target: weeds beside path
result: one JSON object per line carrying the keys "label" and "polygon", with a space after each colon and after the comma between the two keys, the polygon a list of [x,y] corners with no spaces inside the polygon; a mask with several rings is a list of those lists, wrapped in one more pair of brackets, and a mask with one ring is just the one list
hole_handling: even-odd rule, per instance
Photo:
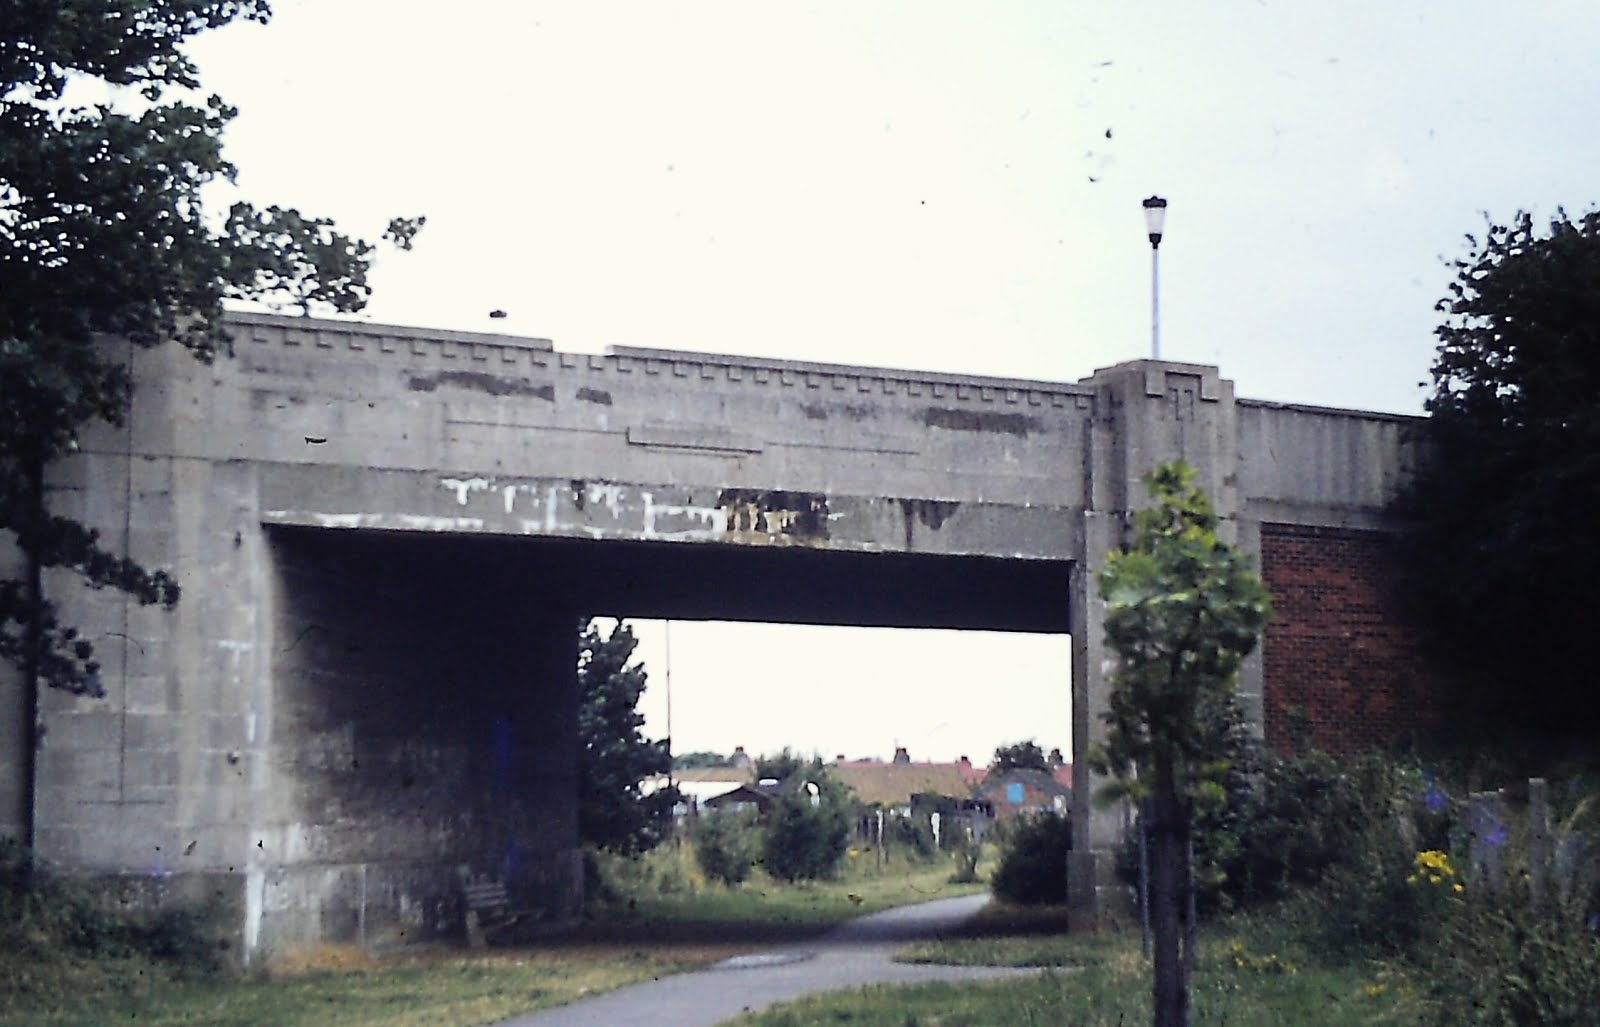
{"label": "weeds beside path", "polygon": [[[1045,935],[1053,919],[1065,920],[1060,911],[1015,911],[994,907],[972,925],[969,939],[916,945],[900,952],[900,958],[916,962],[1046,967],[1041,975],[998,982],[881,987],[810,998],[728,1021],[728,1027],[795,1027],[846,1023],[862,1027],[1009,1027],[1016,1025],[1069,1023],[1077,1027],[1107,1027],[1150,1022],[1150,973],[1136,934],[1085,936]],[[1264,919],[1227,921],[1206,932],[1194,990],[1196,1023],[1226,1023],[1235,1027],[1278,1027],[1282,1024],[1316,1024],[1320,1027],[1400,1027],[1418,1022],[1415,990],[1399,972],[1363,961],[1344,963],[1318,960],[1294,944],[1280,924]]]}
{"label": "weeds beside path", "polygon": [[444,949],[373,959],[352,951],[326,949],[316,960],[266,976],[187,975],[169,964],[134,957],[14,960],[15,953],[1,953],[0,1027],[87,1027],[119,1022],[164,1027],[471,1027],[562,1004],[621,987],[699,967],[754,949],[771,948],[816,935],[830,925],[872,910],[973,890],[947,887],[950,865],[940,862],[878,874],[852,874],[839,881],[784,887],[759,878],[738,889],[687,885],[666,895],[655,889],[624,897],[612,914],[561,937],[476,954]]}

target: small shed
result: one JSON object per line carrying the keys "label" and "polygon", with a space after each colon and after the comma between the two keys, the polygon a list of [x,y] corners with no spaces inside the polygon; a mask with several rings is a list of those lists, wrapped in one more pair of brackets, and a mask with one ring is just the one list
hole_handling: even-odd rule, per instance
{"label": "small shed", "polygon": [[740,784],[731,789],[715,796],[704,800],[701,804],[702,809],[717,811],[727,810],[736,811],[748,809],[755,810],[759,816],[765,817],[770,810],[774,801],[774,795],[771,790],[765,790],[754,784]]}

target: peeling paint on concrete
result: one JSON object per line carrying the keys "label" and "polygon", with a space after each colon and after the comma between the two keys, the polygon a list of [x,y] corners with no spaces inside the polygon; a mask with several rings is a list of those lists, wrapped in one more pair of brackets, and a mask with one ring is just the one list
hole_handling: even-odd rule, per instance
{"label": "peeling paint on concrete", "polygon": [[729,531],[784,537],[788,540],[824,541],[828,538],[830,516],[827,497],[823,494],[774,490],[724,489],[719,493],[718,504],[723,512]]}
{"label": "peeling paint on concrete", "polygon": [[486,526],[484,519],[473,517],[451,517],[377,513],[331,514],[290,510],[268,510],[263,512],[263,519],[269,522],[310,525],[322,528],[350,529],[354,528],[399,529],[442,532],[459,531],[482,531]]}
{"label": "peeling paint on concrete", "polygon": [[431,375],[413,375],[408,382],[408,388],[415,392],[433,392],[441,386],[450,386],[480,392],[497,397],[522,396],[542,399],[553,402],[555,398],[555,387],[551,384],[537,384],[529,380],[492,375],[484,372],[468,371],[442,371]]}
{"label": "peeling paint on concrete", "polygon": [[441,486],[456,493],[458,504],[466,506],[469,494],[488,490],[494,483],[489,479],[477,477],[467,479],[447,478],[440,479]]}
{"label": "peeling paint on concrete", "polygon": [[[626,495],[626,491],[624,487],[618,485],[605,483],[590,483],[585,490],[587,505],[603,505],[614,519],[619,517],[622,503]],[[580,504],[581,510],[585,504]]]}
{"label": "peeling paint on concrete", "polygon": [[[650,492],[642,492],[644,520],[643,534],[647,538],[657,539],[664,538],[713,540],[729,531],[726,509],[693,505],[657,504]],[[679,528],[677,524],[687,525]]]}
{"label": "peeling paint on concrete", "polygon": [[406,529],[425,531],[482,531],[487,523],[481,518],[459,517],[440,517],[416,515],[398,515],[394,519],[398,526]]}

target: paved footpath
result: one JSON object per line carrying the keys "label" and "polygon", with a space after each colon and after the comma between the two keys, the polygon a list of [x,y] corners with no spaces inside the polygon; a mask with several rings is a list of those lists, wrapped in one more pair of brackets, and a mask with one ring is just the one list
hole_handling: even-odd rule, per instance
{"label": "paved footpath", "polygon": [[500,1027],[712,1027],[736,1015],[810,994],[880,983],[909,983],[990,979],[1039,973],[1034,968],[962,967],[894,963],[891,954],[908,943],[944,933],[975,913],[989,900],[982,894],[897,908],[853,920],[809,942],[728,960],[697,971],[675,975],[613,991],[590,999],[504,1021]]}

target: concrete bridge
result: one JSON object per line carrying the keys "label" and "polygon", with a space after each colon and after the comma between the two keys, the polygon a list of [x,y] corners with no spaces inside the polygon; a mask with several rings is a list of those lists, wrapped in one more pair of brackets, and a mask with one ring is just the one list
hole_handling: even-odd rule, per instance
{"label": "concrete bridge", "polygon": [[[40,857],[113,878],[140,902],[179,896],[212,900],[247,962],[331,941],[384,945],[459,930],[457,867],[496,874],[555,916],[571,910],[582,889],[575,812],[575,622],[588,614],[1071,633],[1073,746],[1079,763],[1106,703],[1106,659],[1091,573],[1128,537],[1145,470],[1180,455],[1194,465],[1236,542],[1260,559],[1281,617],[1244,679],[1245,702],[1272,740],[1282,741],[1292,714],[1333,749],[1374,741],[1410,722],[1419,679],[1384,600],[1384,506],[1407,469],[1402,417],[1241,401],[1213,367],[1139,360],[1066,384],[625,348],[601,356],[560,353],[544,340],[239,314],[232,354],[205,366],[173,347],[127,353],[138,383],[128,427],[94,432],[81,455],[52,469],[50,505],[98,527],[112,547],[177,573],[185,598],[174,612],[151,611],[62,577],[46,583],[97,644],[108,694],[102,701],[41,694],[36,773],[22,780],[27,691],[11,667],[0,668],[0,832],[33,834]],[[1086,918],[1114,902],[1108,852],[1121,831],[1118,816],[1090,809],[1090,774],[1078,774],[1072,895]],[[751,708],[780,710],[785,697],[763,695]]]}

